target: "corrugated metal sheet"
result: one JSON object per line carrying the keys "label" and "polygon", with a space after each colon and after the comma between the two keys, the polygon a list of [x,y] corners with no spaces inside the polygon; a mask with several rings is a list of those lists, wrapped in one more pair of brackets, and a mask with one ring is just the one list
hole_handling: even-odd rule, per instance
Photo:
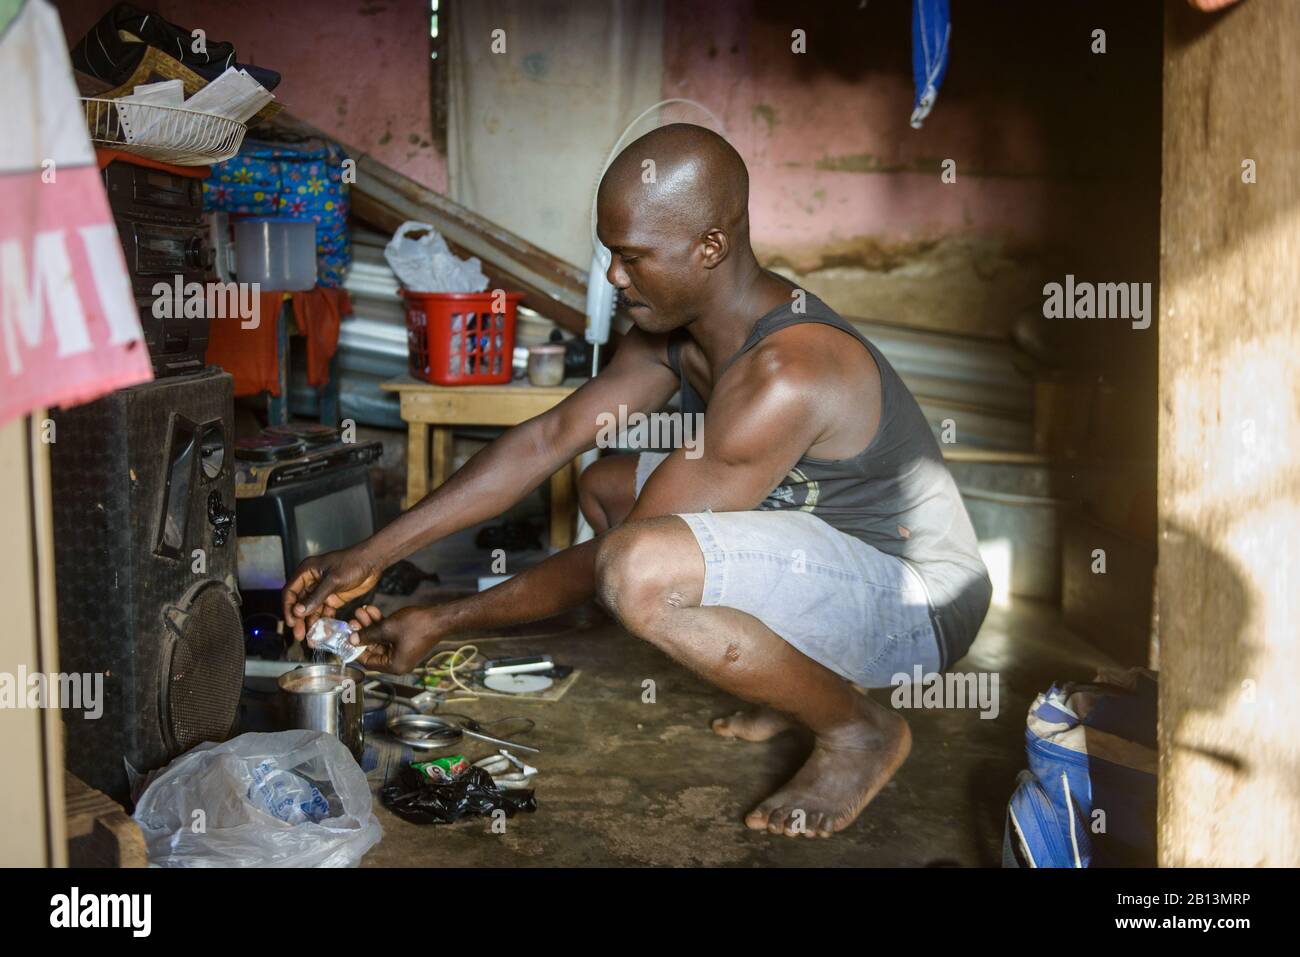
{"label": "corrugated metal sheet", "polygon": [[853,318],[854,325],[880,349],[915,396],[937,437],[941,437],[944,421],[952,420],[959,447],[1012,451],[1029,450],[1033,443],[1032,413],[1033,389],[1031,381],[1014,366],[1016,350],[1010,343],[1002,344],[952,334],[910,329],[892,324]]}
{"label": "corrugated metal sheet", "polygon": [[[890,323],[853,319],[856,326],[879,347],[912,391],[938,436],[945,420],[953,420],[960,447],[1023,451],[1032,447],[1032,383],[1014,367],[1014,346],[932,331],[910,329]],[[379,390],[381,383],[406,372],[406,333],[397,280],[382,255],[388,238],[360,227],[353,227],[354,260],[346,282],[355,313],[341,326],[338,365],[340,374],[342,414],[364,424],[402,428],[396,395]],[[291,400],[294,412],[315,415],[316,397],[299,369],[291,379]],[[521,318],[520,342],[543,341],[552,325],[539,317]]]}

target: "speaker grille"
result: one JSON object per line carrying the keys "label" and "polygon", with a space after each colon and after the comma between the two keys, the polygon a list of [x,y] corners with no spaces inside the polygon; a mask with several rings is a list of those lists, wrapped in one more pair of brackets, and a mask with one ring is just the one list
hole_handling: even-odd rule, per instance
{"label": "speaker grille", "polygon": [[244,673],[244,652],[243,631],[238,609],[229,591],[221,584],[213,583],[202,588],[186,610],[164,683],[163,712],[173,747],[178,754],[204,742],[225,740],[235,720]]}

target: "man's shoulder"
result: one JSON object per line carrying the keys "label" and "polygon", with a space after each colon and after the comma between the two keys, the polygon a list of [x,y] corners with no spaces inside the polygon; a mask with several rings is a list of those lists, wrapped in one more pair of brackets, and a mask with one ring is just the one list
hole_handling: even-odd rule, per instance
{"label": "man's shoulder", "polygon": [[784,325],[767,334],[737,360],[718,385],[755,394],[779,393],[789,401],[800,395],[814,397],[817,402],[835,405],[837,399],[853,402],[864,387],[874,392],[879,389],[880,367],[863,339],[836,324],[805,320]]}
{"label": "man's shoulder", "polygon": [[836,310],[812,292],[788,280],[784,280],[789,288],[788,299],[779,304],[763,317],[761,321],[770,324],[779,324],[791,321],[805,321],[809,319],[816,319],[848,322]]}
{"label": "man's shoulder", "polygon": [[875,367],[874,359],[864,337],[857,334],[852,325],[827,308],[825,313],[810,314],[776,324],[741,358],[750,358],[753,367],[775,373],[816,377],[835,374],[838,369],[852,370],[858,367]]}
{"label": "man's shoulder", "polygon": [[770,417],[776,409],[801,411],[810,416],[818,406],[818,396],[824,386],[815,356],[794,340],[781,341],[775,338],[765,338],[741,355],[721,377],[710,400],[710,408],[725,404],[730,409],[745,408],[747,416]]}

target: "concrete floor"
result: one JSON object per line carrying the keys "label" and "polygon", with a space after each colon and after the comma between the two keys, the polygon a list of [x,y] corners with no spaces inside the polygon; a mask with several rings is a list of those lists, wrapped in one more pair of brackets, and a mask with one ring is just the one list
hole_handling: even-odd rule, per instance
{"label": "concrete floor", "polygon": [[[385,838],[365,857],[364,866],[998,866],[1006,805],[1016,773],[1024,767],[1024,718],[1033,697],[1054,681],[1087,680],[1110,660],[1063,629],[1056,608],[1026,601],[992,610],[970,654],[956,668],[998,675],[1001,711],[994,720],[981,719],[977,710],[905,711],[914,733],[913,753],[898,774],[853,826],[828,840],[793,839],[748,831],[742,815],[796,771],[811,746],[807,735],[790,731],[762,745],[721,739],[708,730],[711,719],[735,711],[741,703],[709,685],[608,620],[551,635],[494,639],[478,645],[489,654],[548,654],[583,673],[561,701],[548,703],[487,699],[453,708],[483,721],[517,713],[536,719],[536,729],[524,739],[544,751],[528,760],[540,769],[536,813],[515,815],[501,835],[492,832],[490,819],[472,818],[453,825],[420,826],[401,821],[376,802]],[[487,554],[474,551],[470,532],[439,546],[441,556],[415,556],[424,568],[438,567],[445,587],[463,584]],[[437,598],[419,591],[412,599],[383,599],[389,608]],[[655,681],[656,703],[642,703],[643,681]],[[377,790],[383,775],[371,774]]]}

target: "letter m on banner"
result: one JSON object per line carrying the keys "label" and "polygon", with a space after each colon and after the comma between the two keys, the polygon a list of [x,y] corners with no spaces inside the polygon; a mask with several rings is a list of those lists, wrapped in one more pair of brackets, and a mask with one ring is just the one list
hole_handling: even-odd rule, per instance
{"label": "letter m on banner", "polygon": [[[31,0],[22,5],[0,37],[0,89],[6,90],[6,135],[0,138],[0,298],[0,424],[39,407],[87,401],[113,389],[149,380],[152,374],[126,266],[86,128],[56,11],[45,0]],[[41,174],[52,165],[58,172],[52,179]]]}

